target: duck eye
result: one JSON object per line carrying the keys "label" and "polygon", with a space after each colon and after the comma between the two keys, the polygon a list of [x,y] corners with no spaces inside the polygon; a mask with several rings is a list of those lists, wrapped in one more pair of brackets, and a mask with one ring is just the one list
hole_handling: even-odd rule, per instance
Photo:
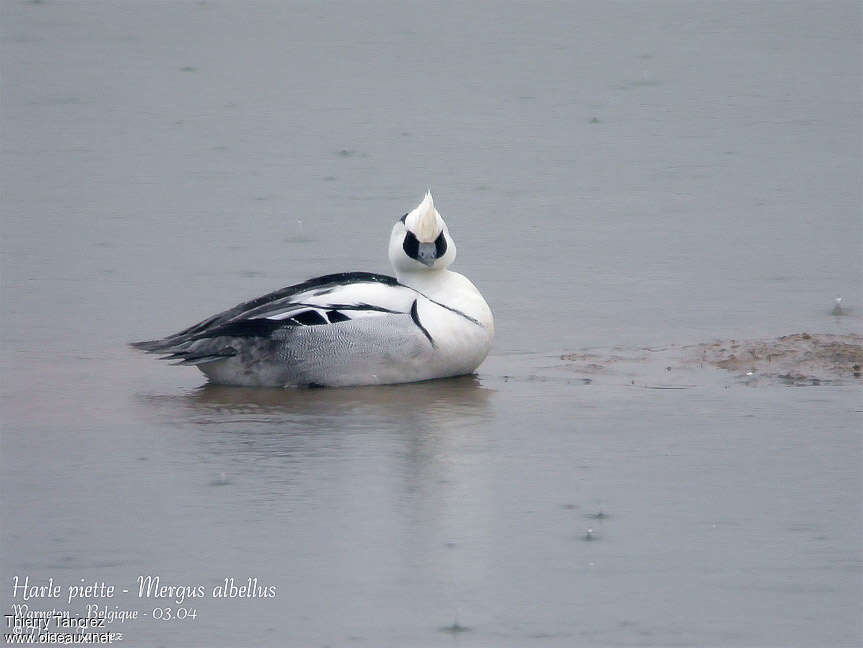
{"label": "duck eye", "polygon": [[403,249],[406,255],[411,258],[416,258],[419,250],[419,243],[415,236],[412,232],[408,231],[403,242]]}
{"label": "duck eye", "polygon": [[436,258],[440,258],[443,257],[447,250],[447,245],[443,230],[441,232],[435,241],[436,254]]}

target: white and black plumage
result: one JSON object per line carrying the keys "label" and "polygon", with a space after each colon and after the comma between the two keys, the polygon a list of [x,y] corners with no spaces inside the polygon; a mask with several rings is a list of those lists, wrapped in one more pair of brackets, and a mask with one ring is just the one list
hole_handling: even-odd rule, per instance
{"label": "white and black plumage", "polygon": [[467,278],[446,268],[455,260],[456,247],[441,216],[435,208],[429,192],[420,204],[393,225],[388,255],[397,277],[361,272],[326,275],[264,295],[216,315],[165,339],[133,343],[133,347],[162,355],[183,365],[195,365],[215,383],[252,386],[339,386],[402,383],[467,374],[475,370],[488,354],[494,333],[493,315],[481,294]]}

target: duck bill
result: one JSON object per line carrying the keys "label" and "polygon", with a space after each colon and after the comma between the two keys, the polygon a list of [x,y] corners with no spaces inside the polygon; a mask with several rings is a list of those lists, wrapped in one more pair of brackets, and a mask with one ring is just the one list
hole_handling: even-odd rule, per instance
{"label": "duck bill", "polygon": [[430,268],[434,263],[437,257],[436,254],[436,245],[433,243],[419,243],[416,259]]}

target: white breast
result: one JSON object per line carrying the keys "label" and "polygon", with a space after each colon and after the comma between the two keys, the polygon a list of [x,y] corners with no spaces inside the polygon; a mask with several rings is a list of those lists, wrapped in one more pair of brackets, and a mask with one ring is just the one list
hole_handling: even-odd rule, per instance
{"label": "white breast", "polygon": [[435,343],[434,362],[457,373],[468,373],[477,368],[489,353],[494,335],[494,319],[488,304],[470,280],[460,274],[446,270],[436,272],[406,273],[399,275],[399,281],[417,290],[428,298],[418,302],[418,315],[421,322],[428,331]]}

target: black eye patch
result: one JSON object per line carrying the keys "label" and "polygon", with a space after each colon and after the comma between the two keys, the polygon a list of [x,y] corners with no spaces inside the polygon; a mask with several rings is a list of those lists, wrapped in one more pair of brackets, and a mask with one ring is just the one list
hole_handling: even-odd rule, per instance
{"label": "black eye patch", "polygon": [[408,231],[403,242],[403,249],[406,255],[411,258],[416,259],[418,254],[419,247],[419,243],[415,236],[412,232]]}
{"label": "black eye patch", "polygon": [[447,249],[447,245],[443,230],[441,232],[435,241],[436,254],[436,258],[441,258],[446,253]]}

